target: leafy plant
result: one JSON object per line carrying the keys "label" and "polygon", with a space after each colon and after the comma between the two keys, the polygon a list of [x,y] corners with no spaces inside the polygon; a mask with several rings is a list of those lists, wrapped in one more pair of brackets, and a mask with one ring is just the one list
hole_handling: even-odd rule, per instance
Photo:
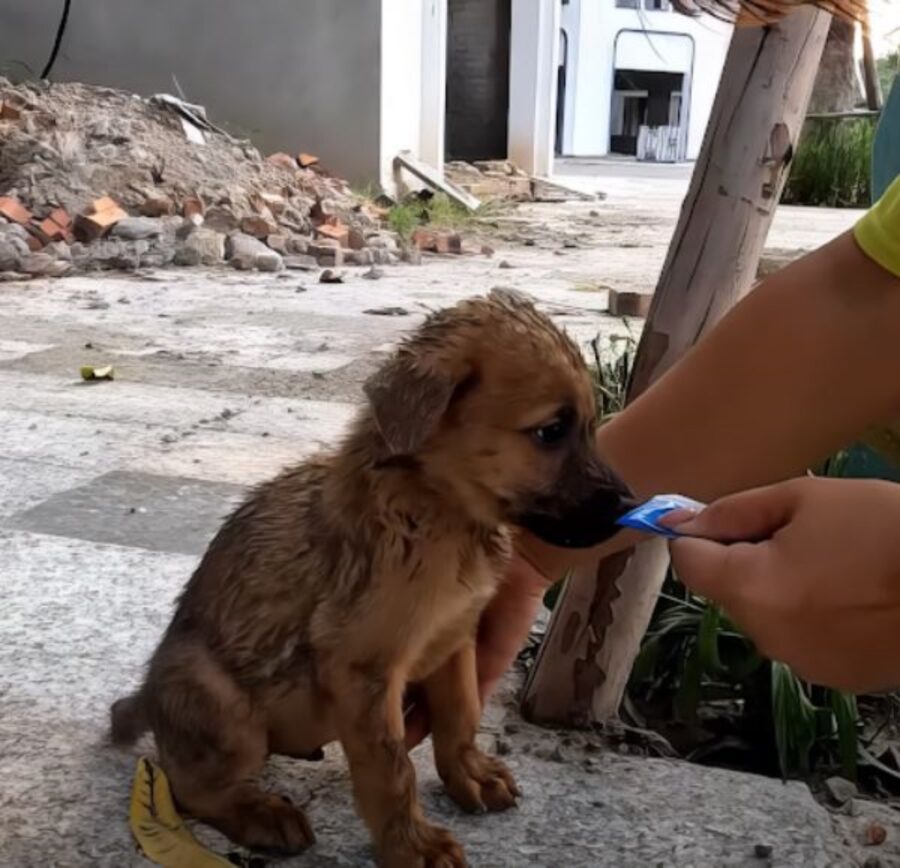
{"label": "leafy plant", "polygon": [[416,228],[427,225],[438,229],[457,230],[465,228],[477,219],[483,217],[483,209],[479,209],[476,217],[443,193],[426,196],[415,193],[393,207],[388,214],[389,227],[406,241],[411,237]]}
{"label": "leafy plant", "polygon": [[885,98],[887,98],[893,85],[895,79],[900,73],[900,48],[899,48],[877,59],[877,69],[881,84],[881,88]]}
{"label": "leafy plant", "polygon": [[877,119],[873,115],[857,118],[808,118],[804,127],[793,161],[789,178],[782,199],[784,203],[797,205],[864,208],[870,206],[871,159],[873,140]]}

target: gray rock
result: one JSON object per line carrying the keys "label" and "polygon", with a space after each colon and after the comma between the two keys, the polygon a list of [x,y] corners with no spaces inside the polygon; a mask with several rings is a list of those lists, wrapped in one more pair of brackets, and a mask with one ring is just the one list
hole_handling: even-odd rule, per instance
{"label": "gray rock", "polygon": [[229,208],[219,205],[208,208],[205,213],[205,227],[227,234],[237,229],[239,222],[237,218]]}
{"label": "gray rock", "polygon": [[72,262],[72,254],[69,245],[62,241],[58,241],[47,245],[44,249],[45,252],[55,257],[56,259],[68,262]]}
{"label": "gray rock", "polygon": [[266,243],[268,247],[282,254],[287,253],[287,248],[288,236],[281,234],[274,234],[266,237]]}
{"label": "gray rock", "polygon": [[377,233],[367,236],[366,243],[371,247],[383,250],[396,251],[400,248],[396,237],[390,234],[381,232],[383,233]]}
{"label": "gray rock", "polygon": [[45,276],[54,277],[64,275],[71,267],[71,263],[56,259],[53,255],[41,251],[29,254],[21,259],[19,270],[24,273],[36,276]]}
{"label": "gray rock", "polygon": [[196,229],[178,243],[174,253],[174,264],[182,266],[195,266],[200,265],[213,266],[221,263],[225,257],[225,236],[215,230],[205,227]]}
{"label": "gray rock", "polygon": [[363,278],[369,280],[377,280],[381,279],[384,275],[383,270],[373,265],[370,269],[363,274]]}
{"label": "gray rock", "polygon": [[273,250],[269,250],[264,253],[258,254],[255,260],[255,266],[259,271],[266,272],[278,272],[285,268],[283,258],[280,254]]}
{"label": "gray rock", "polygon": [[300,236],[290,236],[287,241],[287,252],[290,254],[307,254],[310,244],[310,239]]}
{"label": "gray rock", "polygon": [[12,239],[7,239],[0,236],[0,271],[18,271],[23,257],[21,252]]}
{"label": "gray rock", "polygon": [[316,270],[318,266],[317,261],[314,257],[300,254],[294,255],[287,255],[283,257],[285,268],[291,270],[311,271]]}
{"label": "gray rock", "polygon": [[267,247],[263,242],[258,239],[243,233],[235,233],[227,237],[225,244],[225,254],[226,258],[234,268],[241,270],[251,270],[255,268],[264,271],[281,271],[284,265],[281,255]]}
{"label": "gray rock", "polygon": [[74,260],[78,265],[86,270],[134,270],[141,266],[141,257],[149,251],[151,245],[145,240],[133,241],[109,238],[90,245],[73,245],[71,252]]}
{"label": "gray rock", "polygon": [[825,790],[832,801],[838,805],[842,805],[848,802],[858,794],[858,789],[854,783],[844,778],[835,776],[827,779],[824,783]]}
{"label": "gray rock", "polygon": [[110,234],[115,237],[131,240],[139,240],[159,237],[164,231],[164,225],[160,219],[148,217],[128,217],[118,222],[112,229]]}
{"label": "gray rock", "polygon": [[370,266],[374,264],[375,260],[374,255],[374,251],[370,249],[346,250],[344,256],[345,263],[349,265],[364,266]]}

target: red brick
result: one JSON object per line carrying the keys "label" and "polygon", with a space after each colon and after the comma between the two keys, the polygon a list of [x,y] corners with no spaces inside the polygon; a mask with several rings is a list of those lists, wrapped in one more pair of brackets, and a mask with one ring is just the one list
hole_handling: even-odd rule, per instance
{"label": "red brick", "polygon": [[317,156],[307,153],[302,152],[297,156],[297,161],[302,168],[308,168],[319,163],[319,159]]}
{"label": "red brick", "polygon": [[150,196],[144,200],[139,209],[140,213],[144,216],[157,218],[174,214],[175,210],[175,204],[169,196],[162,194]]}
{"label": "red brick", "polygon": [[443,233],[438,233],[436,237],[436,248],[438,253],[445,254],[462,254],[462,238],[456,233],[445,232]]}
{"label": "red brick", "polygon": [[8,102],[0,101],[0,120],[13,121],[18,121],[21,117],[22,112],[19,108]]}
{"label": "red brick", "polygon": [[292,171],[296,170],[298,164],[296,159],[287,153],[281,152],[271,154],[267,158],[267,162],[273,165]]}
{"label": "red brick", "polygon": [[422,228],[417,228],[412,235],[412,240],[417,249],[421,251],[437,251],[438,245],[437,237],[436,233],[430,230]]}
{"label": "red brick", "polygon": [[315,229],[317,236],[335,241],[342,247],[348,247],[350,242],[350,228],[342,224],[334,225],[330,223],[324,223]]}
{"label": "red brick", "polygon": [[35,252],[40,251],[45,246],[45,242],[33,231],[33,227],[29,226],[29,233],[26,242],[30,251]]}
{"label": "red brick", "polygon": [[615,316],[626,316],[646,318],[649,312],[653,296],[649,294],[634,292],[624,292],[611,289],[608,295],[608,312]]}
{"label": "red brick", "polygon": [[41,234],[46,240],[47,243],[64,238],[65,230],[49,217],[39,223],[37,228]]}
{"label": "red brick", "polygon": [[24,225],[28,224],[32,218],[32,214],[14,198],[8,197],[0,197],[0,213],[10,221]]}
{"label": "red brick", "polygon": [[205,213],[205,207],[203,201],[199,196],[189,196],[184,199],[182,205],[182,216],[188,220],[196,216],[203,217]]}
{"label": "red brick", "polygon": [[101,237],[115,224],[129,215],[110,197],[103,197],[94,201],[90,212],[76,217],[73,226],[75,236],[82,241],[89,242]]}
{"label": "red brick", "polygon": [[279,228],[277,224],[263,215],[249,215],[241,219],[240,225],[241,231],[248,235],[261,239],[264,239],[271,235],[277,234]]}

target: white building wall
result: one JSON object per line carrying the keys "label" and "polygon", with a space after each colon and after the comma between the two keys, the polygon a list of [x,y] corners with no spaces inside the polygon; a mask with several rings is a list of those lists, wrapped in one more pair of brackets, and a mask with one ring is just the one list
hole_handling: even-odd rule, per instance
{"label": "white building wall", "polygon": [[560,6],[559,0],[513,0],[510,55],[510,95],[508,148],[509,158],[524,171],[540,176],[552,174],[554,153],[557,71],[559,52]]}
{"label": "white building wall", "polygon": [[570,62],[567,87],[567,109],[564,121],[564,153],[575,156],[601,156],[609,153],[610,127],[617,35],[623,31],[636,31],[641,39],[628,38],[619,51],[618,67],[660,70],[671,60],[673,71],[680,71],[683,41],[667,40],[663,34],[679,34],[692,38],[694,46],[692,71],[686,84],[690,101],[681,117],[688,116],[687,157],[694,160],[698,155],[727,51],[732,28],[707,16],[693,18],[670,11],[665,12],[616,8],[615,0],[573,0],[563,8],[563,21],[574,22],[570,37]]}

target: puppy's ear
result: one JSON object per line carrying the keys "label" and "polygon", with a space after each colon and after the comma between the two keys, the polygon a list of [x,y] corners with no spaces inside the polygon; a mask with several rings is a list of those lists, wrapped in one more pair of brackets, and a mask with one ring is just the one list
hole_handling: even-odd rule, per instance
{"label": "puppy's ear", "polygon": [[433,371],[426,371],[416,365],[411,357],[400,354],[370,378],[363,388],[369,401],[376,424],[392,455],[408,455],[417,451],[436,427],[449,405],[457,384],[454,380]]}

